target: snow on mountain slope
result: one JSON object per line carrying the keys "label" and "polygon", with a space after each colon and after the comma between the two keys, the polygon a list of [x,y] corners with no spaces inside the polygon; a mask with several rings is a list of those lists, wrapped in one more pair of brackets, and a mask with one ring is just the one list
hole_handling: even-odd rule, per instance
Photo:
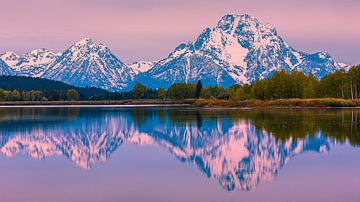
{"label": "snow on mountain slope", "polygon": [[0,60],[0,75],[12,75],[12,72],[10,67],[1,59]]}
{"label": "snow on mountain slope", "polygon": [[12,52],[6,52],[2,54],[0,54],[0,58],[6,62],[11,68],[14,74],[14,75],[21,76],[37,77],[41,77],[45,70],[62,54],[58,53],[54,53],[48,50],[44,49],[35,49],[23,55],[17,55],[16,53]]}
{"label": "snow on mountain slope", "polygon": [[175,49],[168,57],[158,62],[153,68],[146,72],[139,75],[137,80],[151,87],[168,86],[176,82],[195,82],[201,79],[205,85],[221,85],[226,87],[235,83],[246,84],[259,79],[267,78],[276,71],[284,69],[287,71],[296,70],[301,71],[307,74],[311,73],[320,78],[326,74],[334,71],[340,68],[346,68],[348,65],[337,63],[333,60],[327,52],[321,52],[313,54],[309,54],[297,51],[284,42],[275,29],[268,24],[263,24],[253,17],[245,14],[246,15],[226,15],[220,20],[215,28],[206,28],[194,42],[187,44],[182,44]]}
{"label": "snow on mountain slope", "polygon": [[63,53],[49,69],[44,73],[43,77],[49,79],[61,81],[70,84],[81,87],[89,86],[102,88],[110,91],[123,90],[127,89],[132,83],[135,74],[135,71],[122,62],[114,55],[111,52],[105,45],[94,43],[90,38],[86,38],[73,45]]}
{"label": "snow on mountain slope", "polygon": [[20,56],[13,52],[9,51],[5,52],[0,54],[0,59],[1,59],[5,62],[6,62],[7,65],[13,67],[15,69],[17,63],[19,63],[20,57]]}
{"label": "snow on mountain slope", "polygon": [[[122,62],[104,45],[94,43],[89,37],[80,41],[61,54],[56,54],[45,49],[37,49],[23,55],[18,55],[12,52],[7,52],[0,54],[0,58],[8,65],[14,75],[46,78],[60,81],[80,87],[91,86],[102,88],[112,91],[125,91],[130,89],[135,81],[140,82],[152,88],[167,87],[174,83],[181,82],[194,83],[201,79],[203,85],[220,85],[226,87],[237,83],[246,84],[269,77],[276,71],[283,70],[290,71],[295,70],[314,75],[318,78],[340,69],[348,70],[349,65],[335,62],[327,52],[319,52],[310,54],[295,50],[285,42],[273,27],[260,21],[249,15],[240,15],[231,14],[223,16],[214,28],[206,28],[193,42],[186,44],[180,44],[168,57],[156,62],[148,62],[142,61],[127,65]],[[5,73],[9,70],[0,70]]]}
{"label": "snow on mountain slope", "polygon": [[131,68],[138,74],[138,73],[145,72],[152,68],[155,64],[156,62],[140,61],[136,61],[138,62],[135,62],[127,65]]}

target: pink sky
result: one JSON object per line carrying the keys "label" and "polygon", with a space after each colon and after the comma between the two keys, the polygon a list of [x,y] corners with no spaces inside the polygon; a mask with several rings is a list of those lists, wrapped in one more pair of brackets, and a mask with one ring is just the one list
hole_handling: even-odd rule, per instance
{"label": "pink sky", "polygon": [[85,37],[89,37],[108,46],[122,61],[129,62],[140,60],[157,60],[166,57],[179,43],[193,41],[205,27],[213,27],[223,15],[229,13],[247,13],[257,17],[260,21],[270,23],[287,42],[296,49],[308,52],[327,50],[336,60],[356,64],[360,63],[360,0],[260,0],[160,0],[22,0],[0,0],[0,51],[12,50],[21,53],[37,48],[47,48],[54,51],[62,51],[75,42]]}

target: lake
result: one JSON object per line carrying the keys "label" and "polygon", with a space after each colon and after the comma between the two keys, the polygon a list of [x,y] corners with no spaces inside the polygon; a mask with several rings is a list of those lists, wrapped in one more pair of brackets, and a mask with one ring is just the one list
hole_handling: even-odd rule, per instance
{"label": "lake", "polygon": [[215,201],[360,201],[360,110],[353,109],[291,110],[194,109],[183,107],[59,107],[5,107],[0,109],[0,201],[8,202],[29,201],[39,202],[46,201],[155,201],[184,201],[188,202]]}

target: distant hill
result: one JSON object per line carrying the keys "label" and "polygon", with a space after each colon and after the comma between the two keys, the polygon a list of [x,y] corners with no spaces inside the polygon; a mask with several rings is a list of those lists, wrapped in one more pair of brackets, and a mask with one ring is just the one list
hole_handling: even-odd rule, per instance
{"label": "distant hill", "polygon": [[94,95],[103,95],[108,93],[109,92],[103,89],[92,87],[88,87],[82,88],[73,86],[59,81],[55,81],[47,79],[27,77],[21,76],[0,76],[0,89],[8,90],[31,91],[29,90],[52,91],[66,91],[70,89],[76,89],[83,97],[88,98]]}

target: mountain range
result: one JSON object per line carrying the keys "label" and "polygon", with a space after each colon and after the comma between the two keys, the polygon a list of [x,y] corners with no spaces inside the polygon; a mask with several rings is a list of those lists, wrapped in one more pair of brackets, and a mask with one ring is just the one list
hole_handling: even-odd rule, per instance
{"label": "mountain range", "polygon": [[140,82],[152,88],[167,87],[174,83],[181,82],[196,82],[200,79],[205,86],[212,85],[220,85],[226,87],[235,84],[246,84],[269,77],[276,71],[283,70],[290,71],[295,70],[314,75],[318,78],[340,69],[348,70],[349,64],[335,62],[327,51],[310,54],[296,50],[286,43],[273,27],[247,14],[241,15],[232,14],[223,16],[214,28],[207,28],[192,42],[180,44],[176,49],[165,58],[154,62],[141,61],[130,64],[126,64],[119,59],[103,44],[98,44],[87,38],[75,43],[62,53],[54,53],[45,49],[37,49],[23,55],[18,55],[10,51],[0,54],[0,74],[37,77],[60,81],[73,85],[81,87],[89,86],[102,88],[111,91],[125,91],[130,89],[135,82]]}

